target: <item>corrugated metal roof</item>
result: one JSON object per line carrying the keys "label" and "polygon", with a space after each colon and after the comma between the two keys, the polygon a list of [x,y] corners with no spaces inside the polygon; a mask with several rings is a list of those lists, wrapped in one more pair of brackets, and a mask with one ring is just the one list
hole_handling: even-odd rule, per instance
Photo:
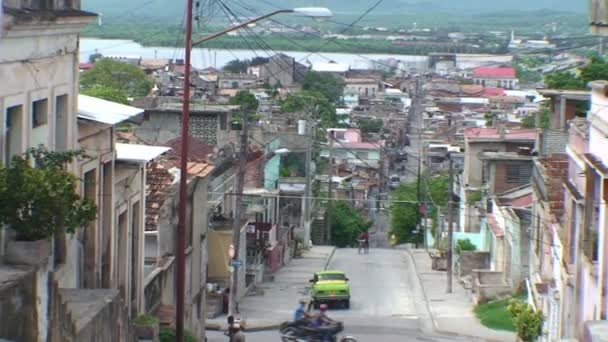
{"label": "corrugated metal roof", "polygon": [[335,63],[330,62],[328,63],[316,63],[312,65],[312,70],[318,72],[334,72],[343,73],[349,70],[349,65],[347,64]]}
{"label": "corrugated metal roof", "polygon": [[107,124],[114,125],[144,112],[143,109],[117,103],[89,96],[80,94],[78,96],[78,118],[84,119]]}
{"label": "corrugated metal roof", "polygon": [[132,144],[116,143],[115,146],[117,153],[116,159],[120,161],[148,162],[154,159],[164,153],[170,150],[172,148],[161,146],[155,146],[136,144]]}

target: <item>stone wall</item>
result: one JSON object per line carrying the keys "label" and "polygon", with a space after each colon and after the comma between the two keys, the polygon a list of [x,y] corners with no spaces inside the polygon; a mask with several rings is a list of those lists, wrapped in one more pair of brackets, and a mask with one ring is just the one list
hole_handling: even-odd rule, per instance
{"label": "stone wall", "polygon": [[490,265],[490,252],[470,251],[461,251],[458,260],[457,264],[458,276],[461,277],[471,275],[474,269],[489,269]]}
{"label": "stone wall", "polygon": [[26,269],[1,265],[0,268],[0,317],[5,318],[0,323],[0,338],[17,341],[37,341],[37,325],[35,304],[35,271]]}

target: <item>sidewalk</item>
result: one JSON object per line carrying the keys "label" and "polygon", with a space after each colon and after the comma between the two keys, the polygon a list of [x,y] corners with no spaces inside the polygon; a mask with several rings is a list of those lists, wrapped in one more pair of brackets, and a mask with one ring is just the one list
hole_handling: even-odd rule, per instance
{"label": "sidewalk", "polygon": [[[246,321],[247,331],[256,331],[276,329],[282,322],[291,320],[294,311],[300,299],[304,298],[308,299],[310,286],[309,281],[312,277],[313,273],[325,269],[336,248],[332,246],[314,246],[308,251],[304,252],[301,258],[294,259],[274,274],[274,281],[262,283],[257,286],[258,291],[264,294],[247,295],[240,300],[239,305],[240,313],[237,317]],[[212,330],[225,329],[227,322],[226,314],[215,318],[206,320],[206,330]]]}
{"label": "sidewalk", "polygon": [[488,341],[505,341],[509,342],[516,341],[516,334],[512,332],[493,330],[483,326],[475,316],[470,292],[466,290],[454,279],[452,294],[446,293],[446,284],[447,276],[445,271],[434,271],[431,267],[431,259],[427,251],[423,249],[410,249],[409,252],[413,259],[415,267],[423,289],[433,325],[436,333],[463,337]]}

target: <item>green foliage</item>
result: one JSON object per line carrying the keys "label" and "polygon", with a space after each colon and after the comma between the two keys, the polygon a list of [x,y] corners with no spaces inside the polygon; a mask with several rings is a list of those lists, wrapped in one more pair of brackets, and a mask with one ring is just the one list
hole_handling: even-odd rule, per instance
{"label": "green foliage", "polygon": [[110,101],[123,104],[129,104],[128,98],[124,93],[119,90],[103,85],[98,84],[94,84],[94,85],[88,88],[81,91],[81,94],[99,98]]}
{"label": "green foliage", "polygon": [[507,308],[508,312],[512,315],[512,321],[515,326],[518,337],[524,341],[533,341],[542,334],[543,315],[541,311],[536,311],[526,302],[522,300],[511,300]]}
{"label": "green foliage", "polygon": [[600,80],[604,80],[608,79],[608,63],[603,59],[599,57],[592,57],[588,64],[580,68],[580,73],[579,77],[584,85],[585,87],[590,81]]}
{"label": "green foliage", "polygon": [[148,95],[154,84],[154,82],[140,69],[137,66],[112,60],[106,58],[102,58],[96,62],[92,69],[81,74],[80,79],[80,83],[82,90],[86,90],[98,85],[114,89],[129,97],[139,97]]}
{"label": "green foliage", "polygon": [[333,202],[332,227],[332,240],[335,245],[339,247],[345,247],[354,244],[361,232],[366,231],[371,227],[372,222],[368,221],[362,216],[360,212],[351,206],[346,202],[343,201]]}
{"label": "green foliage", "polygon": [[259,102],[252,93],[246,90],[240,90],[234,97],[230,98],[229,103],[232,105],[237,105],[241,107],[241,109],[249,113],[257,111],[259,106]]}
{"label": "green foliage", "polygon": [[153,325],[158,323],[158,318],[152,315],[140,315],[140,316],[133,320],[132,323],[136,325],[147,326]]}
{"label": "green foliage", "polygon": [[246,73],[248,68],[249,64],[247,60],[246,60],[235,59],[230,61],[223,67],[223,71],[233,73]]}
{"label": "green foliage", "polygon": [[[416,183],[412,183],[402,184],[401,186],[391,193],[390,217],[391,225],[391,233],[395,235],[397,243],[416,243],[421,242],[421,237],[413,232],[416,228],[419,217],[417,204],[415,203],[417,194]],[[398,201],[412,201],[407,203]]]}
{"label": "green foliage", "polygon": [[256,66],[264,64],[268,62],[270,58],[261,57],[257,56],[251,59],[235,59],[230,61],[223,67],[223,71],[233,73],[246,73],[249,66]]}
{"label": "green foliage", "polygon": [[[174,328],[168,327],[164,327],[160,329],[159,336],[159,341],[162,342],[176,342],[176,332]],[[197,338],[190,332],[188,331],[184,331],[184,342],[197,342]]]}
{"label": "green foliage", "polygon": [[379,133],[382,131],[383,127],[383,120],[381,119],[366,118],[362,118],[357,121],[357,124],[363,134],[375,133]]}
{"label": "green foliage", "polygon": [[29,241],[35,241],[51,237],[57,231],[63,229],[69,233],[73,233],[76,228],[84,226],[88,222],[96,217],[96,208],[94,203],[80,198],[77,191],[78,178],[66,170],[66,166],[74,159],[85,157],[83,151],[51,152],[41,145],[30,149],[22,156],[13,157],[9,166],[0,166],[0,225],[6,224],[16,232],[18,240]]}
{"label": "green foliage", "polygon": [[462,251],[474,251],[476,250],[476,246],[467,238],[468,239],[460,239],[456,242],[455,251],[458,255]]}
{"label": "green foliage", "polygon": [[285,170],[285,172],[289,177],[292,173],[297,176],[304,176],[306,172],[305,167],[306,169],[305,162],[301,159],[301,154],[293,153],[289,153],[281,158],[281,168]]}
{"label": "green foliage", "polygon": [[100,53],[96,53],[89,55],[89,63],[94,63],[99,59],[103,58],[103,55]]}
{"label": "green foliage", "polygon": [[[298,93],[289,95],[281,104],[281,109],[283,112],[300,113],[304,113],[307,115],[311,115],[314,119],[320,121],[321,127],[338,127],[338,121],[335,107],[322,93],[311,91],[303,91]],[[324,134],[317,135],[319,138]]]}
{"label": "green foliage", "polygon": [[542,75],[531,67],[516,63],[515,68],[517,77],[521,83],[525,84],[534,83],[538,82],[542,80]]}
{"label": "green foliage", "polygon": [[585,89],[585,84],[577,76],[569,72],[557,72],[545,76],[545,87],[552,89]]}
{"label": "green foliage", "polygon": [[511,299],[502,299],[500,300],[494,300],[479,304],[474,308],[475,316],[479,319],[481,324],[491,329],[500,330],[511,331],[515,332],[516,330],[512,320],[511,315],[507,309],[509,303]]}
{"label": "green foliage", "polygon": [[[540,127],[537,128],[540,128],[545,129],[549,128],[550,124],[550,119],[551,113],[548,107],[542,107],[539,112],[540,118]],[[524,128],[535,128],[535,116],[537,115],[529,115],[522,119],[521,127]]]}
{"label": "green foliage", "polygon": [[468,205],[472,205],[481,201],[482,197],[482,193],[481,190],[475,190],[477,191],[472,191],[467,194],[466,201]]}
{"label": "green foliage", "polygon": [[345,84],[344,80],[331,74],[314,72],[315,71],[309,71],[305,76],[302,89],[322,94],[332,103],[336,103],[343,94]]}

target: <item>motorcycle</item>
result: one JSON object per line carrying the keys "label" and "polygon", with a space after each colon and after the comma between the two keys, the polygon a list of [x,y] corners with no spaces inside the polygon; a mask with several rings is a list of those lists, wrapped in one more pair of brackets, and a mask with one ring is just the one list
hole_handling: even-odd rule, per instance
{"label": "motorcycle", "polygon": [[279,331],[282,342],[320,342],[329,340],[333,342],[356,342],[355,338],[351,336],[346,336],[342,337],[338,340],[338,334],[343,331],[343,324],[339,322],[330,325],[319,327],[312,327],[305,321],[301,321],[297,322],[285,322],[281,324]]}

